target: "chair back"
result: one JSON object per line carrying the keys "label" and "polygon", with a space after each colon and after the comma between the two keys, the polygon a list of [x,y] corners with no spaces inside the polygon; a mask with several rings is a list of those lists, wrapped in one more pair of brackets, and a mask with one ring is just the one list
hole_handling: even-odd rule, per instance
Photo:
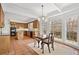
{"label": "chair back", "polygon": [[54,42],[54,38],[53,33],[49,33],[49,37],[48,42]]}

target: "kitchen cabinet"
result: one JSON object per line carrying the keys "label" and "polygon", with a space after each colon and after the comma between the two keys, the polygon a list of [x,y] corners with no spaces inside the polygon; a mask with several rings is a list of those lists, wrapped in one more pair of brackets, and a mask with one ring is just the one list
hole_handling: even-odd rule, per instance
{"label": "kitchen cabinet", "polygon": [[10,36],[8,35],[0,35],[0,55],[3,54],[8,54],[10,47]]}
{"label": "kitchen cabinet", "polygon": [[1,29],[4,25],[4,14],[1,4],[0,5],[0,27]]}

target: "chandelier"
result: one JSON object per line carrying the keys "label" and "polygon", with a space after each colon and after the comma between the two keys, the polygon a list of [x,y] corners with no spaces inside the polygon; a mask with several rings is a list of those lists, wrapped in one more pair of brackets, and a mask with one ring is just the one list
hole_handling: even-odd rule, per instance
{"label": "chandelier", "polygon": [[44,5],[41,5],[42,9],[42,20],[46,20],[45,19],[43,12],[44,13],[43,11]]}

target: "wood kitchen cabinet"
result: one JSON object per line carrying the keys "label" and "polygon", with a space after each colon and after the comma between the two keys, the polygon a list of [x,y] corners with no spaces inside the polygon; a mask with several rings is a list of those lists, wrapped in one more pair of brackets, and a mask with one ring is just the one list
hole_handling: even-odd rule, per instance
{"label": "wood kitchen cabinet", "polygon": [[8,54],[10,47],[10,36],[8,35],[0,35],[0,55],[3,54]]}
{"label": "wood kitchen cabinet", "polygon": [[34,20],[36,21],[33,21],[33,28],[38,28],[39,24],[38,20]]}
{"label": "wood kitchen cabinet", "polygon": [[1,4],[0,5],[0,28],[2,28],[4,23],[4,14]]}

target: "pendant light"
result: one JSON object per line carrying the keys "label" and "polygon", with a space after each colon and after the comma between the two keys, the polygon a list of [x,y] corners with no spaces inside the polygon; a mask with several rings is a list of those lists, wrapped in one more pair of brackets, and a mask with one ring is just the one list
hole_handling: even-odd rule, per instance
{"label": "pendant light", "polygon": [[45,18],[43,14],[44,12],[43,11],[44,5],[41,5],[42,9],[42,20],[45,20]]}

